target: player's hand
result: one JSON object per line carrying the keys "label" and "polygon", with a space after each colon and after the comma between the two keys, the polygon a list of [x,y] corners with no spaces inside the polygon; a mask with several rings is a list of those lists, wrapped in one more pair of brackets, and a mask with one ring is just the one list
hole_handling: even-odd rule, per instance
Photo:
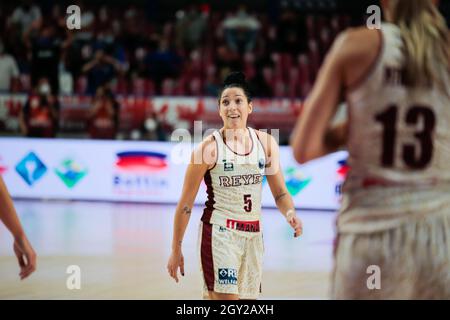
{"label": "player's hand", "polygon": [[298,237],[302,235],[303,231],[302,221],[295,215],[289,218],[288,222],[294,230],[294,237]]}
{"label": "player's hand", "polygon": [[182,253],[180,249],[179,251],[172,251],[172,253],[169,259],[167,266],[168,272],[171,277],[174,278],[177,283],[178,283],[178,267],[180,270],[180,272],[183,277],[184,275],[184,258]]}
{"label": "player's hand", "polygon": [[18,260],[19,265],[21,269],[20,275],[21,281],[27,277],[36,270],[36,261],[37,259],[36,254],[28,240],[24,234],[15,238],[14,244],[13,248]]}

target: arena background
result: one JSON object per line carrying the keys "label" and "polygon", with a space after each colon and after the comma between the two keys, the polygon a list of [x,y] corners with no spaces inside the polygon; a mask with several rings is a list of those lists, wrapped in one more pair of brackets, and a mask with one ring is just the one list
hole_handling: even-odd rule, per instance
{"label": "arena background", "polygon": [[[328,299],[336,209],[339,205],[340,189],[346,173],[345,150],[301,166],[294,161],[288,142],[293,126],[327,51],[338,33],[350,27],[365,24],[367,7],[378,1],[309,0],[269,1],[118,1],[1,1],[0,7],[0,172],[8,187],[23,225],[38,255],[38,270],[28,279],[21,282],[12,247],[13,239],[4,226],[0,225],[0,299],[201,299],[201,281],[196,247],[198,223],[205,197],[205,185],[201,186],[185,238],[186,275],[178,285],[168,276],[165,267],[170,251],[173,215],[180,192],[186,163],[182,161],[206,130],[222,126],[217,110],[217,94],[225,75],[232,70],[244,70],[254,95],[254,112],[248,121],[251,127],[277,133],[281,145],[282,164],[287,186],[304,224],[304,236],[294,239],[290,228],[277,211],[266,182],[263,188],[263,215],[265,250],[263,290],[262,299]],[[20,119],[30,116],[43,95],[54,110],[53,133],[25,133]],[[92,113],[98,101],[109,101],[114,111],[109,120],[114,124],[112,130],[100,130],[93,125]],[[81,9],[81,30],[67,29],[66,7],[77,4]],[[177,128],[192,134],[192,140],[179,145],[172,134]],[[68,283],[75,266],[81,275],[81,287],[73,290]],[[441,10],[449,17],[450,1],[441,1]],[[148,165],[134,165],[128,161],[130,157]],[[337,116],[345,118],[345,104]]]}

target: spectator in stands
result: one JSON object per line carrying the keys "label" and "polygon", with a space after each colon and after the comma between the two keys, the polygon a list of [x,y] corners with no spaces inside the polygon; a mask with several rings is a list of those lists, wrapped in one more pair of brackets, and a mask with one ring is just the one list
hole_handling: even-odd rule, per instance
{"label": "spectator in stands", "polygon": [[207,70],[206,78],[204,86],[205,94],[205,95],[210,96],[216,97],[218,94],[220,89],[220,85],[218,80],[216,76],[216,70],[215,66],[210,66]]}
{"label": "spectator in stands", "polygon": [[87,88],[87,92],[90,96],[96,94],[98,88],[102,86],[107,85],[122,71],[122,67],[119,61],[108,55],[106,55],[103,49],[99,48],[96,51],[93,59],[84,65],[82,69],[83,73],[87,74],[88,82]]}
{"label": "spectator in stands", "polygon": [[273,95],[273,89],[269,83],[268,84],[265,78],[264,79],[263,68],[258,68],[256,71],[255,77],[253,78],[251,83],[250,86],[251,89],[253,94],[258,97],[272,97]]}
{"label": "spectator in stands", "polygon": [[83,42],[92,40],[94,33],[93,31],[95,27],[96,18],[95,15],[90,8],[85,5],[84,1],[80,0],[75,2],[75,6],[76,4],[80,9],[81,15],[80,19],[81,29],[74,31],[74,35],[75,41],[79,41]]}
{"label": "spectator in stands", "polygon": [[51,88],[51,92],[55,95],[59,95],[59,65],[62,52],[70,43],[70,39],[63,39],[55,33],[57,32],[56,28],[58,26],[51,22],[48,23],[36,26],[36,28],[32,28],[25,33],[24,38],[25,44],[31,51],[31,83],[33,87],[37,85],[40,78],[48,78]]}
{"label": "spectator in stands", "polygon": [[155,112],[152,112],[146,119],[143,124],[140,131],[141,131],[141,136],[143,140],[147,140],[166,141],[167,137],[163,127],[162,120]]}
{"label": "spectator in stands", "polygon": [[40,8],[31,0],[23,0],[21,5],[16,8],[13,12],[10,20],[13,25],[16,25],[19,31],[19,36],[21,36],[34,25],[40,22],[42,16]]}
{"label": "spectator in stands", "polygon": [[229,47],[234,51],[242,54],[243,53],[252,51],[256,43],[257,35],[259,30],[261,26],[258,20],[247,13],[244,5],[240,5],[238,9],[237,13],[231,16],[224,20],[223,25],[224,32],[225,38]]}
{"label": "spectator in stands", "polygon": [[92,53],[92,44],[94,37],[94,31],[96,19],[95,18],[95,14],[85,5],[83,1],[75,1],[74,4],[80,6],[81,16],[80,23],[82,28],[78,30],[70,30],[68,33],[72,36],[73,40],[65,53],[65,64],[67,69],[71,74],[75,82],[82,74],[82,67],[90,60]]}
{"label": "spectator in stands", "polygon": [[13,92],[17,90],[18,84],[19,70],[16,61],[13,56],[5,53],[5,49],[3,43],[0,38],[0,92]]}
{"label": "spectator in stands", "polygon": [[207,29],[207,15],[199,12],[199,11],[195,5],[191,5],[187,11],[188,12],[180,11],[177,14],[177,20],[175,28],[176,32],[176,37],[177,47],[188,52],[198,48],[202,40]]}
{"label": "spectator in stands", "polygon": [[97,90],[96,96],[94,97],[92,107],[89,113],[89,133],[91,138],[96,139],[115,139],[118,129],[119,105],[111,91],[107,86],[99,86]]}
{"label": "spectator in stands", "polygon": [[158,49],[154,52],[149,53],[145,59],[145,63],[149,71],[150,78],[154,81],[157,93],[161,93],[162,84],[165,79],[170,78],[174,78],[178,77],[181,70],[182,60],[177,54],[170,46],[169,41],[165,38],[160,39]]}
{"label": "spectator in stands", "polygon": [[243,65],[242,63],[242,59],[239,59],[238,53],[233,51],[225,45],[222,45],[217,48],[216,52],[216,56],[215,65],[217,69],[219,81],[221,82],[225,79],[226,75],[233,71],[238,70],[242,70]]}
{"label": "spectator in stands", "polygon": [[37,88],[31,93],[23,109],[21,110],[19,118],[21,130],[23,135],[29,137],[39,137],[48,138],[55,137],[58,128],[59,110],[59,104],[57,99],[51,92],[50,84],[47,78],[43,78],[39,80]]}
{"label": "spectator in stands", "polygon": [[289,53],[295,56],[301,52],[305,52],[307,49],[306,37],[307,31],[306,25],[304,19],[293,9],[287,7],[284,8],[277,26],[277,32],[278,48],[280,52]]}

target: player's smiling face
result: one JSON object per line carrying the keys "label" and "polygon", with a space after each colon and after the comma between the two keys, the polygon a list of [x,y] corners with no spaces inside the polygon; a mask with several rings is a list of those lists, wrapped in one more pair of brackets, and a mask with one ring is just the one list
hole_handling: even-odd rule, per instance
{"label": "player's smiling face", "polygon": [[224,123],[225,128],[245,128],[247,124],[247,120],[248,116],[252,111],[252,102],[249,103],[247,97],[244,92],[242,88],[235,87],[231,87],[226,89],[223,91],[220,99],[219,112],[222,119]]}

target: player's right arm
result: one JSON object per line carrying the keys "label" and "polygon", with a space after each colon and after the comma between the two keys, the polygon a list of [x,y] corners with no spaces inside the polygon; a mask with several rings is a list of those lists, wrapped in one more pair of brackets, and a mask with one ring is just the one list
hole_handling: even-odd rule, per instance
{"label": "player's right arm", "polygon": [[184,276],[184,258],[182,252],[182,241],[189,221],[192,208],[201,182],[207,170],[213,167],[215,162],[216,145],[212,136],[209,136],[194,150],[187,168],[184,180],[182,192],[181,196],[175,211],[173,233],[172,248],[172,252],[168,262],[167,268],[170,275],[178,283],[178,267],[182,276]]}
{"label": "player's right arm", "polygon": [[22,280],[35,271],[36,267],[36,254],[26,236],[16,212],[12,201],[5,184],[4,183],[2,178],[0,176],[0,219],[11,233],[14,238],[14,244],[13,248],[19,263],[21,269],[20,276]]}

